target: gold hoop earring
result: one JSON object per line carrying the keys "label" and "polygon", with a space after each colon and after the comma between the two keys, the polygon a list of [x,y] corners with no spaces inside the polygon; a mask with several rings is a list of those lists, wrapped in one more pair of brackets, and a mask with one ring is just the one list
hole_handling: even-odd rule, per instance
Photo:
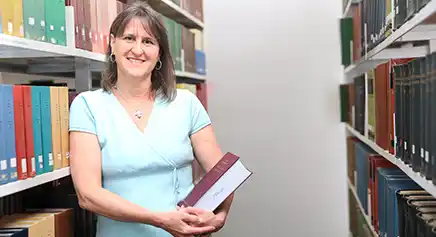
{"label": "gold hoop earring", "polygon": [[161,60],[159,59],[157,63],[159,63],[159,67],[154,68],[157,70],[160,70],[162,68],[163,64]]}

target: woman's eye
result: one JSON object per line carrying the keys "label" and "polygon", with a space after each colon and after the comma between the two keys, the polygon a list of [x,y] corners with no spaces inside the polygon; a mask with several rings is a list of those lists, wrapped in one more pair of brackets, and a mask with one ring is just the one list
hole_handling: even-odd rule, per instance
{"label": "woman's eye", "polygon": [[123,39],[125,39],[125,40],[130,42],[133,41],[133,37],[127,36]]}
{"label": "woman's eye", "polygon": [[143,41],[145,42],[143,43],[148,44],[153,44],[155,43],[151,40],[148,39]]}

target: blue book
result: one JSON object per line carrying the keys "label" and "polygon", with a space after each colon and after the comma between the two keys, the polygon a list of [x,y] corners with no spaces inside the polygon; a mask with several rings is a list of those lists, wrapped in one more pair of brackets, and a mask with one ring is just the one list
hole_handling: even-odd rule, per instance
{"label": "blue book", "polygon": [[42,151],[42,136],[41,113],[41,96],[40,87],[38,86],[32,86],[31,88],[32,114],[33,128],[34,148],[36,163],[35,171],[36,169],[36,175],[39,175],[44,173],[44,165]]}
{"label": "blue book", "polygon": [[388,215],[387,191],[388,183],[387,179],[399,178],[402,179],[407,178],[405,179],[410,179],[403,171],[398,168],[390,167],[381,167],[377,169],[378,175],[378,200],[379,230],[380,236],[384,236],[387,232],[387,218],[391,218]]}
{"label": "blue book", "polygon": [[4,86],[0,85],[0,185],[2,185],[8,183],[9,179],[8,159],[7,158],[6,151],[5,146],[6,148],[6,125],[5,116],[2,115],[6,113],[3,110],[4,107],[6,107],[5,105],[3,93],[3,87]]}
{"label": "blue book", "polygon": [[403,190],[422,190],[422,188],[411,179],[395,179],[389,180],[388,197],[387,203],[389,206],[389,212],[390,218],[388,218],[387,233],[388,236],[399,236],[400,231],[399,228],[399,213],[398,206],[397,193]]}
{"label": "blue book", "polygon": [[13,89],[12,85],[1,85],[3,92],[3,109],[1,114],[6,125],[5,127],[5,148],[7,159],[9,163],[9,182],[13,182],[18,180],[17,162],[16,153],[15,127],[14,110],[14,104]]}
{"label": "blue book", "polygon": [[54,159],[53,161],[52,142],[52,130],[51,119],[50,96],[50,88],[47,86],[40,86],[41,104],[41,120],[42,142],[42,151],[44,167],[44,173],[53,171]]}
{"label": "blue book", "polygon": [[365,144],[361,142],[355,142],[356,171],[357,179],[356,191],[363,208],[366,215],[368,215],[368,195],[369,173],[369,156],[376,153],[373,150]]}
{"label": "blue book", "polygon": [[199,50],[195,50],[196,68],[196,72],[197,74],[206,75],[206,64],[205,53],[203,51]]}

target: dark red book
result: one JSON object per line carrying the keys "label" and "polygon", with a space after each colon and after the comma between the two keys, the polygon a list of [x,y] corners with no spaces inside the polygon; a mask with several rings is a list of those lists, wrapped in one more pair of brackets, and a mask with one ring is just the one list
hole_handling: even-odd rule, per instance
{"label": "dark red book", "polygon": [[14,109],[14,119],[15,133],[16,153],[17,171],[19,180],[23,180],[28,177],[27,172],[27,164],[26,153],[25,128],[24,113],[23,90],[23,86],[17,85],[13,85]]}
{"label": "dark red book", "polygon": [[24,117],[25,143],[25,147],[27,163],[27,171],[28,177],[32,177],[36,176],[36,165],[35,158],[34,141],[33,128],[32,105],[32,97],[31,86],[22,86],[23,94]]}
{"label": "dark red book", "polygon": [[220,160],[210,171],[206,173],[199,183],[194,186],[193,190],[189,193],[185,199],[178,203],[179,206],[188,206],[200,208],[207,211],[214,211],[222,202],[245,182],[253,173],[243,165],[238,156],[228,152]]}

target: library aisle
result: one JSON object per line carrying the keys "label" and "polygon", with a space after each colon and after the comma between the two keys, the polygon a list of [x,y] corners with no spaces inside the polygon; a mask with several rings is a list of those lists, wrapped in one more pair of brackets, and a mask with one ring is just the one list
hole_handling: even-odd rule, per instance
{"label": "library aisle", "polygon": [[343,71],[346,81],[340,86],[341,106],[341,121],[345,124],[347,135],[347,153],[349,197],[349,227],[351,236],[370,236],[431,237],[436,236],[436,129],[434,122],[436,115],[436,76],[435,72],[436,68],[436,0],[404,1],[390,1],[351,0],[344,3],[344,13],[340,22],[341,48]]}
{"label": "library aisle", "polygon": [[[69,110],[72,100],[81,92],[100,89],[100,80],[105,69],[106,55],[109,42],[109,27],[119,12],[135,0],[23,0],[5,1],[1,0],[0,8],[0,144],[0,232],[10,231],[8,236],[32,236],[19,232],[36,228],[35,236],[66,236],[89,237],[95,236],[95,215],[79,207],[77,196],[71,181],[69,165]],[[206,67],[206,54],[203,41],[203,0],[149,0],[149,5],[158,12],[163,21],[168,34],[178,87],[194,93],[207,110],[206,84],[207,80]],[[201,175],[198,165],[194,164],[197,179]]]}

